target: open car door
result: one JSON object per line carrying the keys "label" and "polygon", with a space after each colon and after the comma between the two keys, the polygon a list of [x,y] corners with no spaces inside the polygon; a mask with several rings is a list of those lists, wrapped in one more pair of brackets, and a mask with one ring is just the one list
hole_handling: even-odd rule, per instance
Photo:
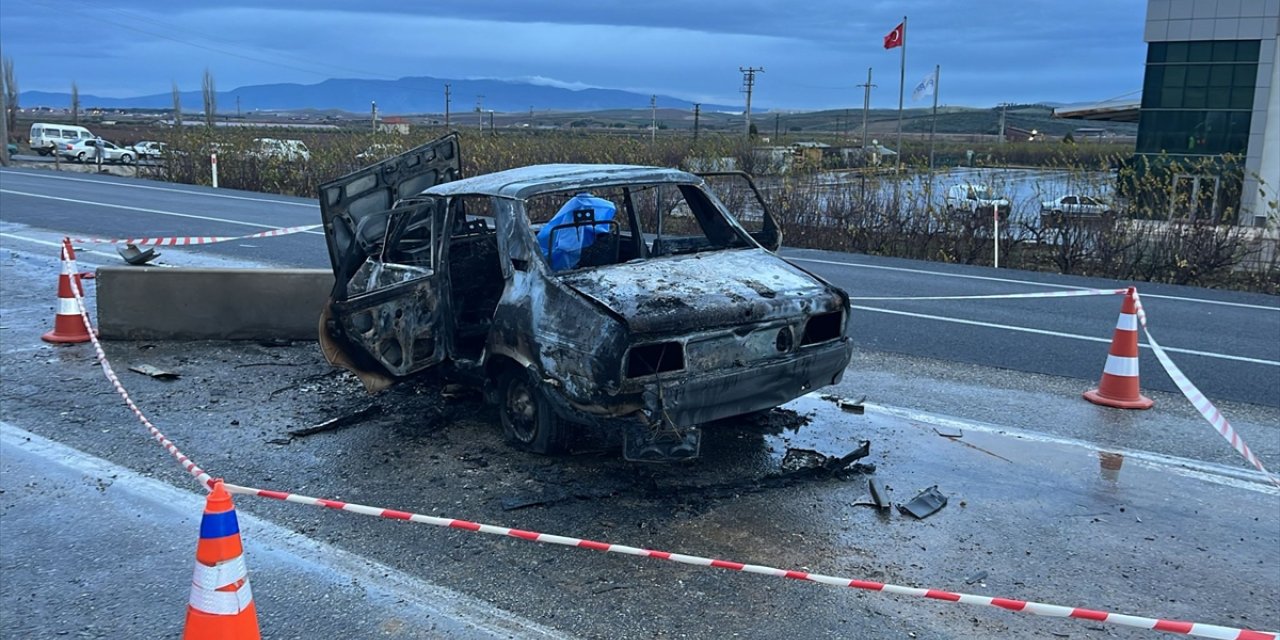
{"label": "open car door", "polygon": [[725,206],[730,213],[758,244],[772,252],[776,252],[782,244],[782,233],[780,227],[765,203],[762,195],[749,174],[740,171],[701,173],[695,174],[705,180],[709,189]]}
{"label": "open car door", "polygon": [[449,238],[443,227],[446,213],[442,200],[418,195],[429,187],[460,178],[461,169],[457,134],[451,134],[322,185],[319,191],[321,213],[336,284],[321,316],[320,345],[330,363],[353,370],[371,392],[386,387],[396,379],[435,365],[447,357],[448,275],[442,271],[442,245]]}

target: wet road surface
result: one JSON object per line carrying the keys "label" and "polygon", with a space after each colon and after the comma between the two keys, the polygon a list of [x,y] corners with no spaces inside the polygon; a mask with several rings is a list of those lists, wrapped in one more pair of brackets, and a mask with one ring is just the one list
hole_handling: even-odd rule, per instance
{"label": "wet road surface", "polygon": [[[861,349],[836,394],[870,397],[864,414],[852,414],[821,398],[805,398],[761,421],[719,424],[705,438],[702,459],[690,465],[650,466],[627,463],[612,449],[584,439],[573,456],[552,459],[516,452],[504,444],[492,410],[475,394],[423,381],[367,397],[352,377],[329,369],[313,344],[119,342],[107,345],[108,354],[143,410],[198,463],[231,482],[497,525],[847,577],[1254,628],[1280,629],[1280,493],[1260,482],[1210,429],[1174,397],[1156,392],[1157,408],[1148,412],[1107,411],[1081,401],[1082,381]],[[493,537],[241,497],[238,508],[307,540],[328,544],[418,580],[463,594],[566,634],[585,637],[795,637],[799,638],[1150,637],[1150,632],[877,594]],[[0,402],[6,422],[191,493],[197,486],[145,433],[105,382],[88,345],[56,347],[39,342],[54,312],[55,261],[6,242],[0,265]],[[795,478],[779,470],[788,447],[841,455],[870,439],[870,463],[897,503],[934,484],[950,500],[944,509],[922,521],[857,505],[867,499],[866,476]],[[169,560],[146,563],[144,550],[121,548],[120,572],[138,570],[157,611],[184,600],[195,530],[165,537]],[[1279,412],[1262,406],[1223,402],[1224,409],[1259,454],[1274,467],[1280,452]],[[290,572],[250,556],[251,579],[263,618],[283,614],[299,584]],[[40,568],[22,563],[39,541],[19,546],[0,534],[0,582],[31,571],[81,571],[79,557],[43,555]],[[9,519],[39,497],[15,479],[27,471],[3,455],[3,527],[39,519]],[[102,638],[129,635],[137,619],[121,614],[100,625],[95,601],[76,599],[63,618],[92,625]],[[300,621],[298,638],[339,630],[342,616],[365,616],[358,596],[343,604]],[[289,432],[372,405],[382,413],[339,431],[290,438]],[[77,508],[32,530],[56,540],[76,540],[75,514],[91,518],[95,504],[76,501]],[[143,362],[181,375],[168,383],[125,371]],[[25,613],[19,598],[4,596],[0,612],[6,620]],[[51,495],[71,494],[76,483],[63,478]],[[57,582],[34,580],[31,584],[63,590]]]}

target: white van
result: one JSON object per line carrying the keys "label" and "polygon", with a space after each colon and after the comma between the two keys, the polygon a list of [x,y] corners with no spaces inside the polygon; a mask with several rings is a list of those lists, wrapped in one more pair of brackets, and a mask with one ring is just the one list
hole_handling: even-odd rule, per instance
{"label": "white van", "polygon": [[84,139],[90,139],[95,136],[86,128],[68,124],[42,123],[32,123],[29,138],[29,146],[31,150],[41,155],[51,155],[55,149],[63,146],[67,143],[72,143]]}

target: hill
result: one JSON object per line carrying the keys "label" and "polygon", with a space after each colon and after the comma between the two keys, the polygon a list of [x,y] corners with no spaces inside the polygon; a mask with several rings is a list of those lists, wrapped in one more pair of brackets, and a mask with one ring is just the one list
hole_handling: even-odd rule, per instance
{"label": "hill", "polygon": [[[217,92],[218,112],[285,111],[307,109],[334,109],[355,113],[368,113],[374,101],[382,114],[441,113],[445,107],[445,84],[450,84],[453,113],[473,112],[479,109],[503,112],[526,112],[533,110],[588,111],[648,108],[650,95],[614,89],[574,89],[522,82],[495,80],[452,80],[423,76],[388,80],[332,79],[314,84],[296,84],[292,83],[253,85]],[[167,109],[172,107],[172,94],[165,93],[122,98],[111,98],[80,94],[82,108],[120,109],[125,108]],[[20,103],[25,107],[67,107],[70,103],[70,93],[30,91],[19,94]],[[656,96],[659,108],[692,109],[694,103],[669,96]],[[189,110],[201,109],[203,95],[198,91],[181,92],[181,102]],[[703,105],[706,110],[741,110],[737,106]]]}

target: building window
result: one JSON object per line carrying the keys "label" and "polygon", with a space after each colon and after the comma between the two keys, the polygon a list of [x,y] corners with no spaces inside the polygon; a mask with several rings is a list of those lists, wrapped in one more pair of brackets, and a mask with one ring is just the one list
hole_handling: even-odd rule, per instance
{"label": "building window", "polygon": [[1250,114],[1254,97],[1260,42],[1256,40],[1232,41],[1155,42],[1149,44],[1137,146],[1138,154],[1220,155],[1246,153],[1249,134]]}

